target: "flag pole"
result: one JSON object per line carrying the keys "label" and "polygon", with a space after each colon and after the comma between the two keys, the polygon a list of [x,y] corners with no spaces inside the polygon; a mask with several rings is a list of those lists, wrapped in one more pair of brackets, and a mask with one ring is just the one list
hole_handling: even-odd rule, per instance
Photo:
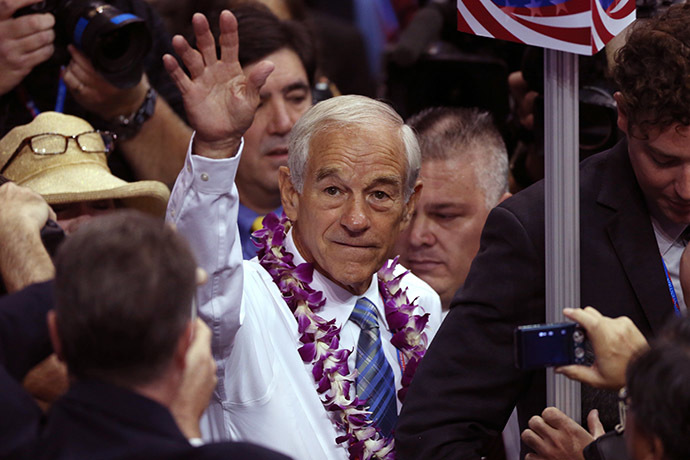
{"label": "flag pole", "polygon": [[[578,55],[568,52],[544,49],[544,90],[545,216],[546,322],[565,321],[561,310],[565,307],[580,307],[579,180],[579,123],[578,86]],[[580,384],[555,373],[550,367],[547,371],[547,405],[557,407],[577,422],[581,422]]]}

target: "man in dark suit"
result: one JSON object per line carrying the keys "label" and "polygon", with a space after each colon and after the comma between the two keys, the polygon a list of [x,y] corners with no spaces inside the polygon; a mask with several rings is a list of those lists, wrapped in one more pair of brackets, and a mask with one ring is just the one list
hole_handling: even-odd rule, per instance
{"label": "man in dark suit", "polygon": [[[196,284],[196,265],[190,249],[182,237],[161,221],[133,211],[116,211],[85,225],[63,243],[56,258],[55,309],[45,313],[51,306],[44,287],[30,287],[21,304],[0,305],[0,356],[4,367],[0,373],[0,384],[14,392],[0,395],[3,413],[10,397],[22,398],[11,418],[3,421],[20,439],[12,455],[18,458],[45,459],[195,459],[230,458],[283,459],[287,458],[264,448],[243,443],[221,443],[200,446],[198,422],[215,384],[215,366],[210,351],[210,330],[200,321],[192,319],[192,300]],[[45,423],[39,428],[40,413],[13,383],[10,377],[19,377],[37,352],[49,353],[51,348],[45,346],[48,335],[56,353],[67,365],[71,383],[69,391],[53,405]],[[25,356],[18,365],[17,346],[22,346]]]}
{"label": "man in dark suit", "polygon": [[[582,163],[580,171],[581,235],[581,305],[592,305],[609,317],[628,316],[647,337],[654,336],[668,319],[685,309],[678,277],[678,266],[684,243],[682,233],[690,221],[690,85],[686,82],[690,72],[690,4],[671,7],[661,18],[637,24],[617,58],[615,74],[620,92],[615,94],[619,112],[618,125],[628,140]],[[501,430],[516,402],[523,429],[530,417],[541,412],[545,404],[545,372],[518,371],[513,362],[513,329],[519,325],[545,322],[544,217],[544,188],[541,182],[509,199],[492,211],[483,231],[480,249],[463,288],[453,301],[449,314],[430,347],[412,383],[396,431],[396,446],[399,458],[478,458],[489,436]],[[604,426],[615,423],[615,418],[606,416],[615,405],[615,397],[583,385],[583,415],[598,407]]]}

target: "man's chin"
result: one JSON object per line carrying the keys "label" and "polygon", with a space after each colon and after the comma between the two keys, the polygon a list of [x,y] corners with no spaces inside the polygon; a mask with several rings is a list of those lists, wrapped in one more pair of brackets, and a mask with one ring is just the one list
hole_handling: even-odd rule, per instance
{"label": "man's chin", "polygon": [[690,205],[686,206],[672,205],[666,209],[664,213],[667,218],[673,222],[677,224],[690,225]]}

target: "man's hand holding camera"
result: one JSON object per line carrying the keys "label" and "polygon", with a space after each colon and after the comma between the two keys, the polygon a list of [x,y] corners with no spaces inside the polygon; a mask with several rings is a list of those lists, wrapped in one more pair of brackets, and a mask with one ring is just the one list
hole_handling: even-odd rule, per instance
{"label": "man's hand holding camera", "polygon": [[641,352],[648,348],[647,341],[629,318],[625,317],[611,318],[604,316],[591,306],[583,309],[564,309],[564,315],[570,319],[579,323],[586,331],[593,348],[595,360],[592,366],[572,365],[559,367],[555,371],[568,377],[599,388],[618,389],[625,385],[625,370],[631,359]]}
{"label": "man's hand holding camera", "polygon": [[18,9],[34,4],[37,0],[0,0],[0,95],[7,93],[19,84],[31,71],[34,67],[50,58],[54,51],[53,43],[55,36],[53,28],[55,24],[55,19],[53,15],[48,13],[27,15],[15,18],[13,16]]}
{"label": "man's hand holding camera", "polygon": [[67,48],[71,56],[71,61],[66,67],[63,77],[65,84],[78,104],[86,109],[97,114],[106,121],[121,115],[128,116],[137,110],[144,101],[149,86],[147,78],[144,74],[139,83],[133,87],[125,89],[118,88],[106,80],[93,66],[87,57],[73,45],[69,44]]}

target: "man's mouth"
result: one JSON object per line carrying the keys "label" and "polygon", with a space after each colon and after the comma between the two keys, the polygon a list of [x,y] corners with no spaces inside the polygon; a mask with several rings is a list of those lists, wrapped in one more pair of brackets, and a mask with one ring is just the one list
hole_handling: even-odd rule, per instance
{"label": "man's mouth", "polygon": [[277,147],[273,149],[272,149],[266,153],[266,156],[273,157],[280,157],[287,156],[288,152],[288,151],[287,147]]}
{"label": "man's mouth", "polygon": [[423,258],[412,258],[408,260],[409,268],[415,271],[428,271],[432,270],[436,268],[443,263],[437,259],[425,257]]}
{"label": "man's mouth", "polygon": [[348,248],[359,249],[375,249],[377,246],[373,244],[363,243],[344,242],[338,241],[334,241],[335,244]]}

